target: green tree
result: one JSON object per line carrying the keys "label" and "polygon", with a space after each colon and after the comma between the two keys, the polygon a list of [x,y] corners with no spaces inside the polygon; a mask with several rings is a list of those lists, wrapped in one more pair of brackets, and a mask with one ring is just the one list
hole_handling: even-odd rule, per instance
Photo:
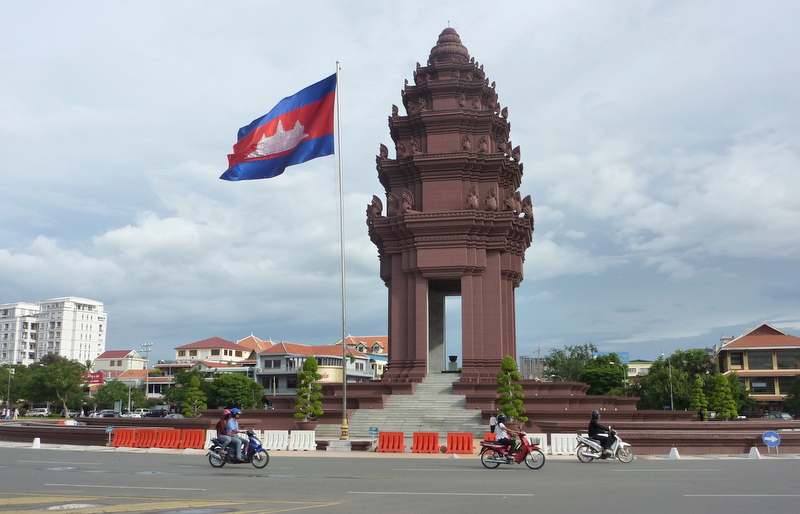
{"label": "green tree", "polygon": [[544,369],[544,373],[545,377],[549,376],[551,380],[558,381],[579,381],[579,374],[593,358],[594,354],[597,350],[596,346],[591,343],[587,343],[583,345],[567,346],[562,349],[552,349],[542,361]]}
{"label": "green tree", "polygon": [[25,395],[25,386],[29,369],[28,367],[20,365],[11,365],[5,364],[0,367],[0,396],[3,400],[3,404],[14,408]]}
{"label": "green tree", "polygon": [[205,380],[209,375],[208,373],[195,369],[193,370],[184,370],[176,373],[174,382],[172,386],[166,388],[161,392],[165,402],[177,405],[185,405],[187,391],[193,377],[198,378],[200,391],[208,398],[210,389],[209,381]]}
{"label": "green tree", "polygon": [[587,394],[596,395],[606,395],[615,392],[620,392],[624,390],[625,383],[627,376],[627,366],[623,365],[615,352],[607,355],[599,355],[587,363],[583,370],[578,374],[578,381],[591,385]]}
{"label": "green tree", "polygon": [[131,409],[142,408],[146,407],[148,403],[142,388],[134,387],[129,389],[129,385],[122,381],[117,380],[113,380],[101,386],[95,393],[94,403],[97,403],[99,408],[113,408],[115,400],[120,400],[125,409],[127,409],[129,391],[131,396]]}
{"label": "green tree", "polygon": [[728,376],[728,380],[732,396],[736,405],[737,413],[744,413],[753,410],[756,405],[755,399],[750,396],[750,392],[746,387],[743,380],[741,378],[736,372],[731,372]]}
{"label": "green tree", "polygon": [[723,420],[735,419],[738,416],[736,404],[730,386],[729,377],[718,373],[715,377],[714,386],[711,393],[709,404],[709,408],[716,412],[716,418]]}
{"label": "green tree", "polygon": [[318,371],[318,363],[314,357],[308,357],[305,361],[302,369],[298,374],[298,385],[295,409],[299,411],[294,414],[295,418],[305,421],[311,421],[323,414],[321,398],[324,396],[321,392],[322,386],[317,382],[323,378]]}
{"label": "green tree", "polygon": [[638,409],[661,409],[667,406],[674,406],[674,410],[685,410],[689,408],[690,400],[689,390],[691,389],[689,374],[682,366],[682,360],[673,356],[666,357],[662,356],[653,363],[649,370],[647,375],[640,380],[641,391],[640,400],[637,404]]}
{"label": "green tree", "polygon": [[83,387],[83,377],[86,372],[86,367],[81,363],[53,354],[48,354],[38,362],[31,365],[31,371],[26,379],[25,389],[29,398],[35,402],[53,402],[60,405],[62,410],[68,410],[68,400],[81,397]]}
{"label": "green tree", "polygon": [[187,417],[200,417],[200,412],[199,411],[207,408],[206,396],[201,389],[201,380],[196,376],[192,376],[190,379],[189,384],[185,389],[185,393],[182,406],[183,406],[183,414]]}
{"label": "green tree", "polygon": [[499,413],[505,414],[509,420],[515,419],[523,423],[529,419],[523,415],[526,411],[523,407],[523,403],[524,395],[522,386],[518,383],[522,378],[518,371],[517,362],[510,356],[505,356],[501,362],[501,371],[497,375]]}
{"label": "green tree", "polygon": [[254,408],[259,405],[264,394],[263,387],[248,377],[238,373],[223,373],[218,375],[210,382],[207,393],[210,408],[238,407],[243,408]]}
{"label": "green tree", "polygon": [[689,411],[699,413],[693,415],[693,417],[703,419],[707,418],[708,414],[707,408],[708,402],[703,389],[704,383],[702,379],[696,378],[690,393],[690,400]]}

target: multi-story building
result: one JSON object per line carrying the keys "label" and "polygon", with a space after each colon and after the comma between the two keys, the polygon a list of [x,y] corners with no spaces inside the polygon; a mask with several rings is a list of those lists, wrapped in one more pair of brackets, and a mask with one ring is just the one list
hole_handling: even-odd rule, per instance
{"label": "multi-story building", "polygon": [[0,364],[19,365],[29,365],[37,360],[37,346],[36,315],[39,311],[39,305],[23,302],[0,304]]}
{"label": "multi-story building", "polygon": [[107,316],[102,302],[78,297],[62,297],[37,302],[40,311],[35,315],[37,322],[37,361],[47,354],[54,353],[71,360],[82,362],[93,361],[105,351],[107,324]]}
{"label": "multi-story building", "polygon": [[[368,356],[373,378],[380,378],[385,370],[388,363],[388,336],[367,336],[363,337],[351,335],[347,337],[347,346],[356,350]],[[335,344],[341,345],[341,340]]]}
{"label": "multi-story building", "polygon": [[728,375],[733,372],[737,373],[757,403],[758,413],[781,412],[783,400],[791,384],[800,374],[800,338],[789,335],[765,323],[738,338],[722,337],[720,346],[716,348],[715,360],[721,373]]}
{"label": "multi-story building", "polygon": [[77,297],[64,297],[40,301],[35,304],[23,302],[4,304],[0,305],[0,363],[28,365],[39,360],[46,355],[52,353],[81,362],[92,361],[105,350],[107,323],[107,315],[101,302]]}

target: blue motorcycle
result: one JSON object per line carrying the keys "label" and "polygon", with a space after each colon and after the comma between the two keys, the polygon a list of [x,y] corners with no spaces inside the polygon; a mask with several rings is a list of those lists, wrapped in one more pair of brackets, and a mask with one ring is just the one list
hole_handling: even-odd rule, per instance
{"label": "blue motorcycle", "polygon": [[[222,441],[218,438],[212,438],[208,456],[209,462],[212,467],[221,468],[227,463],[238,464],[250,463],[255,467],[260,469],[266,467],[269,462],[269,456],[267,450],[262,447],[262,442],[257,438],[252,430],[246,430],[249,441],[245,452],[243,450],[244,461],[238,461],[236,458],[234,445],[230,445],[226,448],[222,449]],[[224,450],[227,453],[220,453]]]}

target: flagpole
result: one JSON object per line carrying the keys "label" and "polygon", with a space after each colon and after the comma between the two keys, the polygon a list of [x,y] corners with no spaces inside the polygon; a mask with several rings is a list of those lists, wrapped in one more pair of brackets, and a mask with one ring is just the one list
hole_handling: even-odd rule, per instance
{"label": "flagpole", "polygon": [[340,91],[339,80],[340,62],[336,61],[336,86],[337,90],[335,95],[336,105],[337,135],[338,171],[339,185],[339,210],[340,226],[341,300],[342,352],[342,399],[343,403],[342,410],[341,440],[349,440],[349,434],[347,411],[347,353],[346,330],[346,305],[345,272],[345,238],[343,185],[341,137]]}

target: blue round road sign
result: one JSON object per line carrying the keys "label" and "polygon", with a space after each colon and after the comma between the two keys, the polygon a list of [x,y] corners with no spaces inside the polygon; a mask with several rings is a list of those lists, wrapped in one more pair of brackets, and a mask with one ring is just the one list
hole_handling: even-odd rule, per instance
{"label": "blue round road sign", "polygon": [[768,431],[763,434],[762,439],[765,444],[770,447],[777,447],[780,443],[780,436],[774,431]]}

